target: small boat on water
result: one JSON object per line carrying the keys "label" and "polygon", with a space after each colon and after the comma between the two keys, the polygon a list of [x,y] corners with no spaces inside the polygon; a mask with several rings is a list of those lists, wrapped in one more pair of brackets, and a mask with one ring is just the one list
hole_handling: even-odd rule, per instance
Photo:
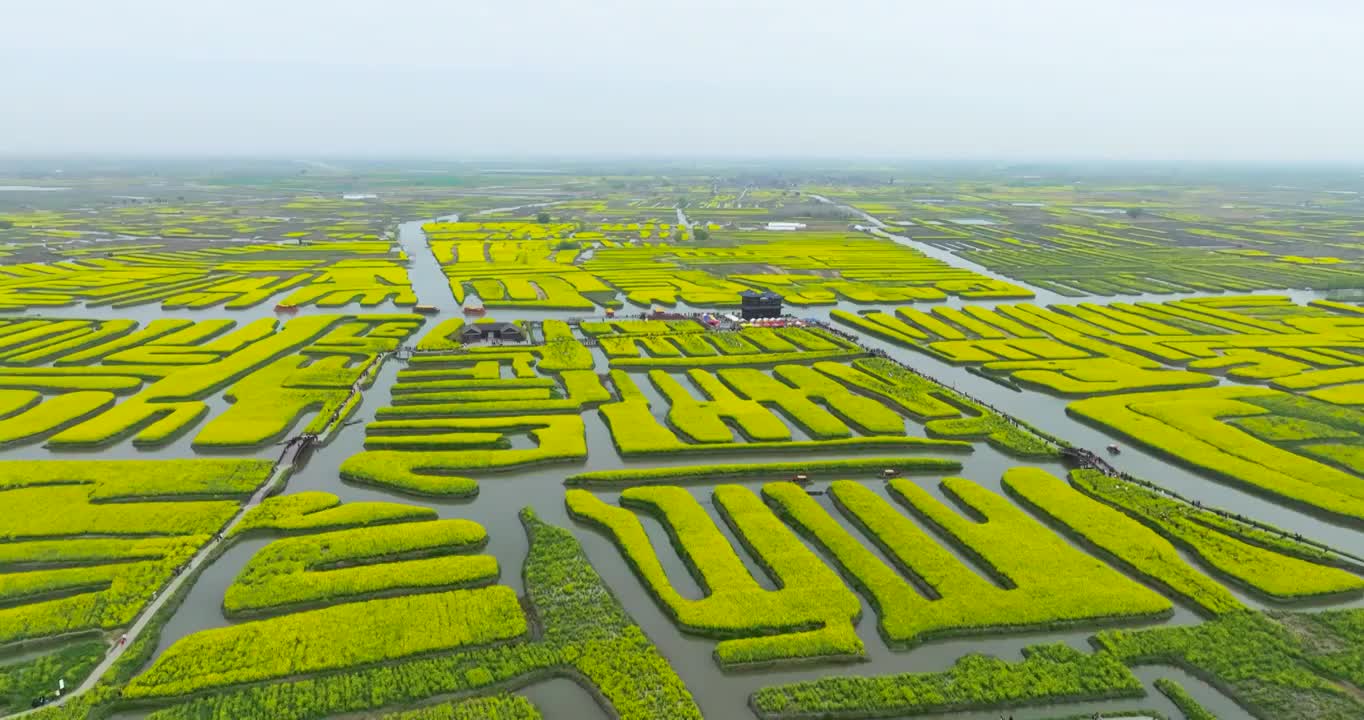
{"label": "small boat on water", "polygon": [[274,312],[281,314],[286,314],[291,315],[295,314],[300,310],[297,306],[285,303],[279,303],[274,308]]}
{"label": "small boat on water", "polygon": [[1120,447],[1116,444],[1111,444],[1107,446],[1107,451],[1112,455],[1117,455],[1121,453]]}
{"label": "small boat on water", "polygon": [[427,315],[439,313],[439,308],[433,305],[419,304],[414,306],[413,307],[413,311],[419,314],[425,314]]}
{"label": "small boat on water", "polygon": [[486,314],[486,307],[478,306],[463,307],[463,314],[467,316],[482,316]]}

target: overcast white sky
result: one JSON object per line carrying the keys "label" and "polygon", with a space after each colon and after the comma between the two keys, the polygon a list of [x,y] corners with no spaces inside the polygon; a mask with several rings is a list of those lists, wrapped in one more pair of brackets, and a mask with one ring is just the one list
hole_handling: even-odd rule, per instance
{"label": "overcast white sky", "polygon": [[74,152],[483,156],[557,155],[851,156],[986,159],[1091,159],[1364,162],[1364,2],[1349,0],[335,0],[3,0],[4,38],[0,43],[0,153]]}

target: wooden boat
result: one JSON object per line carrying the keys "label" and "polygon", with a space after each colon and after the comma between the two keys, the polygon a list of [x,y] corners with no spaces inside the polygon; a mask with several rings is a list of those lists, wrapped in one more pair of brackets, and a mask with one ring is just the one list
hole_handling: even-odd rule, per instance
{"label": "wooden boat", "polygon": [[419,314],[425,314],[427,315],[439,313],[439,308],[433,305],[419,304],[414,306],[413,307],[413,311]]}
{"label": "wooden boat", "polygon": [[300,309],[296,306],[291,304],[279,303],[274,308],[274,312],[281,314],[290,314],[288,315],[296,314]]}
{"label": "wooden boat", "polygon": [[486,314],[486,309],[481,306],[463,307],[463,314],[467,316],[482,316]]}

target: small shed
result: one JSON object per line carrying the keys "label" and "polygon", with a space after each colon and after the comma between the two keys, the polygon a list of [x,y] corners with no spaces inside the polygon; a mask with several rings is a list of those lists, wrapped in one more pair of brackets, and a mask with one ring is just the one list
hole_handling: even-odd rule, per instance
{"label": "small shed", "polygon": [[461,342],[466,344],[484,341],[494,340],[520,342],[525,340],[525,335],[521,328],[510,322],[480,322],[466,325],[459,331],[459,338]]}
{"label": "small shed", "polygon": [[764,291],[746,290],[739,293],[741,300],[741,315],[744,320],[749,320],[781,317],[783,313],[783,296],[771,291]]}

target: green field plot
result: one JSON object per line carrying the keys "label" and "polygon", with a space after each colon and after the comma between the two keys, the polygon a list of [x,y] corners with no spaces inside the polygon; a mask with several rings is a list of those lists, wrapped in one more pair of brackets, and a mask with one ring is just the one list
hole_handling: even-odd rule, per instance
{"label": "green field plot", "polygon": [[[609,377],[619,399],[598,408],[611,430],[617,448],[624,455],[772,448],[935,447],[946,449],[964,441],[983,440],[1014,455],[1054,458],[1057,447],[1027,427],[1013,422],[974,401],[885,358],[863,358],[848,364],[820,360],[811,365],[777,364],[769,369],[755,367],[688,370],[683,377],[655,369],[642,377],[614,369]],[[653,406],[638,383],[646,379],[667,404],[666,414]],[[928,439],[906,435],[906,421],[923,422]],[[794,440],[793,428],[811,439]]]}
{"label": "green field plot", "polygon": [[1053,477],[1033,469],[1014,469],[1005,475],[1005,485],[1011,493],[1138,574],[1216,615],[1245,609],[1225,589],[1183,561],[1175,551],[1175,544],[1188,550],[1217,575],[1281,600],[1359,591],[1362,579],[1342,570],[1325,565],[1331,558],[1319,557],[1317,564],[1298,556],[1323,555],[1319,550],[1227,519],[1143,487],[1092,471],[1074,471],[1075,490]]}
{"label": "green field plot", "polygon": [[[1334,258],[1341,248],[1354,250],[1341,240],[1349,236],[1348,217],[1324,213],[1295,213],[1272,205],[1250,215],[1224,219],[1209,198],[1208,188],[1162,188],[1158,196],[1143,188],[1126,188],[1085,199],[1046,188],[1023,188],[1016,194],[995,190],[983,196],[964,188],[947,202],[924,203],[903,194],[869,198],[864,188],[844,193],[849,203],[893,224],[893,232],[956,253],[959,257],[1016,280],[1068,296],[1228,292],[1290,288],[1359,288],[1364,272],[1356,253]],[[1242,195],[1220,208],[1255,207]],[[1337,217],[1346,221],[1346,227],[1332,226]]]}
{"label": "green field plot", "polygon": [[392,714],[383,716],[383,720],[539,720],[543,717],[534,705],[527,699],[517,696],[503,696],[499,695],[433,706],[416,710]]}
{"label": "green field plot", "polygon": [[1348,392],[1333,387],[1364,379],[1364,332],[1359,315],[1338,305],[1297,305],[1284,296],[1236,296],[1223,298],[1199,298],[1161,303],[1056,305],[1046,308],[1030,305],[1001,305],[994,308],[935,308],[930,314],[900,307],[897,318],[881,313],[859,315],[837,310],[831,314],[837,322],[954,363],[969,365],[1029,387],[1063,395],[1079,396],[1215,385],[1214,373],[1249,382],[1271,381],[1283,389],[1325,392],[1348,401]]}
{"label": "green field plot", "polygon": [[[1024,504],[1064,527],[1066,531],[1113,558],[1124,567],[1163,588],[1194,603],[1211,615],[1246,609],[1230,592],[1183,561],[1173,544],[1138,520],[1089,497],[1043,471],[1033,468],[1015,468],[1006,472],[1003,479],[1005,489]],[[1107,479],[1094,478],[1100,484]],[[1246,545],[1252,552],[1259,549]],[[1225,542],[1236,542],[1228,537]]]}
{"label": "green field plot", "polygon": [[816,369],[841,381],[853,388],[880,396],[915,420],[924,422],[926,431],[933,436],[970,440],[983,439],[996,448],[1020,457],[1055,457],[1058,451],[1055,445],[1032,429],[970,398],[904,366],[883,358],[867,358],[855,361],[850,366],[831,363],[816,363]]}
{"label": "green field plot", "polygon": [[[11,367],[0,357],[0,362],[0,414],[0,441],[15,443],[43,440],[52,448],[99,447],[129,438],[138,446],[157,446],[171,441],[199,425],[208,412],[208,400],[220,392],[232,404],[226,412],[204,424],[193,440],[201,448],[247,448],[266,444],[296,429],[318,435],[341,421],[354,406],[352,390],[367,383],[380,354],[394,349],[423,322],[418,315],[376,315],[372,316],[309,316],[283,323],[267,318],[236,327],[234,320],[152,321],[142,328],[116,321],[24,321],[19,325],[38,324],[40,329],[74,322],[81,327],[52,336],[53,340],[80,333],[51,345],[29,344],[27,354],[52,365]],[[7,335],[0,325],[0,342],[30,332],[19,327]]]}
{"label": "green field plot", "polygon": [[1263,441],[1226,420],[1235,418],[1271,415],[1275,412],[1261,404],[1277,404],[1279,412],[1290,410],[1281,400],[1283,394],[1267,388],[1226,386],[1214,388],[1128,395],[1087,399],[1071,404],[1067,411],[1216,477],[1245,485],[1259,491],[1347,518],[1364,519],[1364,481],[1356,475],[1311,459],[1296,445]]}
{"label": "green field plot", "polygon": [[[721,532],[691,494],[678,487],[632,488],[621,493],[622,508],[612,507],[584,490],[568,490],[567,501],[571,514],[608,532],[651,592],[680,626],[691,632],[723,639],[714,653],[721,666],[760,665],[785,660],[820,658],[847,659],[862,657],[864,650],[852,627],[860,612],[860,604],[839,578],[797,539],[751,491],[738,486],[719,486],[714,493],[714,505],[780,589],[767,591],[755,580]],[[666,523],[673,541],[700,585],[706,589],[706,597],[693,601],[676,592],[638,518],[626,506],[658,514]]]}
{"label": "green field plot", "polygon": [[835,310],[833,319],[868,333],[934,355],[949,362],[980,367],[988,373],[1004,375],[1018,383],[1065,395],[1090,395],[1140,390],[1215,384],[1215,378],[1199,373],[1165,368],[1161,363],[1124,347],[1109,330],[1097,325],[1088,325],[1057,311],[1030,305],[1003,305],[994,309],[968,308],[964,311],[936,307],[931,314],[900,308],[899,318],[875,314],[860,316]]}
{"label": "green field plot", "polygon": [[538,351],[541,359],[537,366],[539,370],[547,372],[575,371],[585,371],[594,369],[594,361],[591,353],[573,334],[571,329],[566,322],[557,320],[548,320],[542,323],[544,342]]}
{"label": "green field plot", "polygon": [[80,258],[56,263],[30,263],[0,267],[0,308],[13,309],[60,307],[76,305],[126,307],[157,303],[166,308],[211,308],[244,309],[272,301],[291,306],[339,307],[353,303],[368,307],[386,304],[410,306],[416,303],[404,265],[388,257],[388,243],[302,247],[255,245],[178,250],[159,249],[115,251],[103,257]]}
{"label": "green field plot", "polygon": [[[892,480],[891,490],[922,522],[968,554],[981,567],[976,570],[961,563],[925,529],[898,511],[873,491],[855,482],[837,481],[829,487],[836,507],[896,564],[894,568],[884,563],[798,487],[784,482],[765,485],[763,493],[788,521],[812,538],[878,609],[882,637],[892,644],[904,646],[939,637],[1161,616],[1170,612],[1170,602],[1078,551],[999,496],[958,477],[943,481],[944,490],[987,522],[972,521],[937,501],[908,480]],[[910,572],[917,581],[907,580],[898,569]]]}
{"label": "green field plot", "polygon": [[124,691],[127,697],[169,697],[217,688],[396,660],[407,657],[520,638],[528,629],[514,592],[505,586],[414,595],[351,603],[199,632],[176,643]]}
{"label": "green field plot", "polygon": [[1364,657],[1361,642],[1364,638],[1364,614],[1357,610],[1342,610],[1308,614],[1280,613],[1275,616],[1288,628],[1293,635],[1311,650],[1311,664],[1330,676],[1341,679],[1357,687],[1364,683],[1364,665],[1360,665]]}
{"label": "green field plot", "polygon": [[457,334],[464,321],[458,320],[434,326],[417,344],[417,348],[429,353],[412,357],[413,368],[400,375],[401,385],[419,380],[498,380],[508,368],[518,378],[533,378],[538,373],[552,374],[592,370],[595,364],[592,353],[575,335],[571,326],[563,320],[545,320],[534,329],[517,322],[523,332],[534,334],[537,329],[541,340],[540,344],[466,345],[448,341]]}
{"label": "green field plot", "polygon": [[[1018,455],[1055,457],[1056,447],[1033,432],[930,380],[883,359],[860,359],[851,367],[824,359],[851,346],[847,341],[819,328],[749,328],[737,333],[716,333],[690,321],[611,320],[582,323],[581,332],[605,348],[612,366],[655,357],[611,357],[607,341],[687,342],[672,346],[682,359],[715,364],[719,367],[614,369],[598,376],[592,351],[565,323],[544,323],[544,344],[477,347],[415,356],[393,387],[393,405],[379,409],[367,429],[366,450],[343,463],[342,477],[419,494],[462,496],[477,492],[472,475],[535,464],[581,459],[586,451],[582,413],[597,407],[622,455],[755,451],[789,449],[840,452],[858,449],[968,451],[970,440],[984,440]],[[682,349],[723,335],[751,344],[751,353],[684,356]],[[907,420],[926,421],[927,438],[906,433]],[[528,436],[536,447],[513,446],[516,436]],[[667,405],[651,403],[640,382]],[[742,358],[744,367],[725,367],[733,358]]]}
{"label": "green field plot", "polygon": [[[589,310],[599,306],[614,307],[626,302],[639,306],[688,304],[696,307],[738,307],[742,291],[774,289],[795,305],[830,304],[842,298],[855,302],[906,302],[940,300],[950,295],[969,298],[1028,298],[1033,293],[1015,285],[956,268],[891,241],[843,232],[776,233],[748,232],[733,237],[717,235],[713,244],[685,240],[666,223],[601,223],[598,230],[585,230],[570,223],[464,222],[427,223],[428,244],[445,271],[457,301],[474,294],[489,307]],[[593,246],[590,257],[581,252],[584,244]],[[620,238],[622,231],[635,237]]]}
{"label": "green field plot", "polygon": [[233,159],[143,175],[136,164],[73,160],[59,174],[36,165],[0,174],[0,446],[12,459],[0,461],[0,715],[46,720],[583,720],[1128,719],[1364,720],[1364,267],[1364,221],[1358,177],[1338,169],[1101,172],[1082,164],[1011,164],[987,172],[898,162],[651,162]]}
{"label": "green field plot", "polygon": [[1152,489],[1090,470],[1078,470],[1071,473],[1072,482],[1077,490],[1121,511],[1185,548],[1220,576],[1277,600],[1290,600],[1357,592],[1364,588],[1364,579],[1331,565],[1341,564],[1341,557],[1282,534],[1268,531],[1162,494]]}
{"label": "green field plot", "polygon": [[[305,659],[295,648],[258,666],[240,666],[240,658],[260,655],[254,646],[242,646],[242,654],[212,661],[237,678],[267,674],[280,679],[218,690],[151,713],[154,720],[184,720],[229,714],[242,720],[316,720],[341,714],[399,708],[453,694],[494,693],[502,686],[558,675],[568,676],[589,688],[607,712],[624,720],[698,720],[701,716],[688,690],[640,629],[629,618],[590,565],[571,533],[542,523],[528,509],[521,515],[531,541],[523,572],[528,603],[541,628],[536,640],[512,639],[488,647],[461,649],[428,657],[397,658],[383,665],[364,665],[403,649],[362,640],[368,652],[362,656],[356,649],[340,650],[321,662],[336,669],[309,677],[278,674],[289,664],[295,670]],[[200,674],[208,666],[173,648],[130,686],[129,691],[143,698],[166,697],[206,683],[222,686],[225,677]],[[449,612],[467,614],[476,608],[466,604],[460,609],[444,599],[483,592],[494,615],[480,614],[479,632],[513,629],[512,612],[520,619],[520,609],[498,605],[504,596],[515,606],[515,595],[506,588],[497,588],[397,598],[395,602],[427,597]],[[332,624],[315,631],[346,644],[359,629],[388,617],[371,613],[350,623]],[[219,644],[259,633],[250,623],[188,637],[184,642]],[[261,622],[290,621],[290,631],[322,616],[303,613]],[[468,631],[451,628],[450,641],[469,638]],[[422,645],[432,645],[437,635],[429,632]],[[393,629],[403,633],[404,623],[395,623]],[[365,602],[336,607],[364,607]]]}
{"label": "green field plot", "polygon": [[[324,431],[350,397],[352,389],[369,369],[368,365],[344,366],[349,357],[331,356],[321,359],[294,356],[280,359],[234,384],[224,395],[233,404],[227,411],[210,421],[195,438],[194,445],[204,447],[237,447],[254,445],[280,438],[293,428],[304,413],[315,412],[314,421],[304,427],[304,432],[316,434]],[[304,366],[311,359],[313,364]]]}
{"label": "green field plot", "polygon": [[341,465],[341,476],[348,480],[387,487],[414,494],[429,495],[467,496],[477,493],[477,481],[463,474],[502,470],[548,462],[574,460],[586,457],[587,451],[582,418],[573,415],[512,416],[396,421],[397,425],[371,424],[370,432],[391,430],[395,432],[437,429],[457,435],[467,433],[506,435],[510,433],[528,433],[538,445],[532,449],[470,450],[437,449],[418,446],[413,451],[393,450],[369,450],[350,457]]}
{"label": "green field plot", "polygon": [[599,334],[595,337],[610,359],[611,366],[618,368],[692,368],[727,367],[842,359],[862,356],[865,352],[854,344],[819,327],[744,328],[738,331],[697,333],[693,328],[700,328],[693,322],[667,323],[666,328],[675,332]]}
{"label": "green field plot", "polygon": [[[364,197],[344,197],[340,194],[319,193],[316,187],[301,185],[296,188],[271,187],[260,198],[233,192],[207,200],[170,202],[165,198],[124,198],[128,201],[101,205],[95,213],[84,207],[71,210],[27,209],[5,215],[15,236],[74,241],[58,253],[66,257],[107,257],[112,250],[131,252],[168,248],[222,247],[208,242],[226,240],[268,242],[286,252],[345,251],[383,256],[392,251],[388,233],[399,220],[445,213],[462,207],[457,198],[435,198],[404,192]],[[117,193],[115,180],[104,192]]]}
{"label": "green field plot", "polygon": [[286,612],[301,607],[336,603],[372,596],[456,588],[491,582],[498,577],[498,564],[490,555],[460,555],[484,546],[487,535],[481,526],[466,520],[438,520],[334,531],[316,535],[278,540],[256,553],[226,592],[223,605],[228,616]]}
{"label": "green field plot", "polygon": [[577,249],[560,249],[561,245],[572,243],[566,239],[574,230],[574,226],[560,223],[545,224],[515,221],[473,222],[431,222],[423,226],[431,250],[447,275],[456,300],[461,302],[470,294],[476,294],[485,306],[496,307],[590,310],[598,306],[591,299],[613,297],[616,291],[574,263]]}
{"label": "green field plot", "polygon": [[422,336],[415,346],[418,351],[458,351],[463,345],[457,335],[466,322],[462,317],[453,317],[442,321],[428,329]]}
{"label": "green field plot", "polygon": [[763,688],[753,695],[752,704],[761,718],[873,718],[1128,697],[1140,697],[1144,692],[1140,681],[1120,662],[1105,653],[1085,654],[1063,644],[1028,647],[1023,662],[1012,663],[988,656],[969,655],[958,660],[952,669],[939,673],[911,673],[869,677],[859,676],[837,677]]}
{"label": "green field plot", "polygon": [[1361,678],[1357,648],[1363,637],[1360,610],[1308,614],[1241,612],[1195,626],[1099,632],[1096,644],[1129,665],[1170,664],[1184,667],[1213,681],[1240,704],[1259,716],[1298,720],[1343,720],[1364,714],[1364,700],[1341,683],[1342,678],[1357,684]]}
{"label": "green field plot", "polygon": [[639,305],[658,304],[671,305],[679,300],[697,306],[737,305],[733,287],[776,291],[794,305],[831,304],[837,301],[901,303],[940,300],[952,295],[967,298],[1030,298],[1031,292],[1018,286],[953,267],[888,240],[846,233],[813,231],[798,233],[747,232],[740,234],[716,234],[714,247],[661,245],[601,249],[581,266],[626,293],[628,301]]}
{"label": "green field plot", "polygon": [[268,498],[247,512],[233,530],[233,534],[258,531],[291,534],[343,529],[417,520],[435,519],[437,513],[429,508],[388,502],[358,502],[342,504],[336,495],[324,492],[310,491]]}
{"label": "green field plot", "polygon": [[94,630],[110,630],[128,625],[157,590],[216,532],[238,511],[240,501],[268,478],[269,462],[214,460],[163,461],[11,461],[0,463],[0,501],[5,509],[0,524],[0,610],[0,644]]}
{"label": "green field plot", "polygon": [[[676,414],[671,408],[665,421],[659,420],[633,378],[623,371],[612,371],[611,378],[620,400],[602,405],[599,410],[611,430],[616,447],[623,456],[711,451],[770,450],[774,449],[899,448],[946,449],[969,447],[963,443],[906,436],[902,428],[897,434],[854,436],[847,424],[818,405],[813,404],[798,390],[756,370],[720,370],[719,380],[725,389],[717,394],[723,399],[698,401],[666,374],[652,376],[664,386],[660,390],[665,394],[670,391],[682,401]],[[759,440],[760,437],[792,437],[783,420],[784,416],[819,440]],[[738,395],[759,382],[754,392],[780,410],[768,410],[763,403]],[[745,442],[738,441],[724,418],[731,418],[752,440]],[[709,384],[716,378],[705,371],[692,377]],[[680,434],[709,442],[687,443]]]}
{"label": "green field plot", "polygon": [[[375,421],[367,425],[366,451],[352,457],[342,465],[342,476],[348,480],[385,486],[413,494],[465,496],[477,493],[477,483],[469,474],[584,458],[587,451],[582,411],[612,398],[595,371],[592,353],[564,322],[551,320],[542,324],[543,344],[533,345],[455,347],[413,357],[392,388],[392,405],[378,409]],[[512,448],[511,437],[526,436],[535,441],[535,448]],[[442,337],[452,330],[442,324],[430,334]]]}
{"label": "green field plot", "polygon": [[30,660],[0,666],[0,712],[10,713],[28,709],[33,698],[49,693],[62,681],[69,687],[75,687],[95,668],[108,650],[102,641],[86,641],[67,646],[53,653]]}
{"label": "green field plot", "polygon": [[1202,707],[1194,697],[1177,682],[1162,677],[1154,682],[1157,689],[1174,703],[1187,720],[1217,720],[1216,716]]}

